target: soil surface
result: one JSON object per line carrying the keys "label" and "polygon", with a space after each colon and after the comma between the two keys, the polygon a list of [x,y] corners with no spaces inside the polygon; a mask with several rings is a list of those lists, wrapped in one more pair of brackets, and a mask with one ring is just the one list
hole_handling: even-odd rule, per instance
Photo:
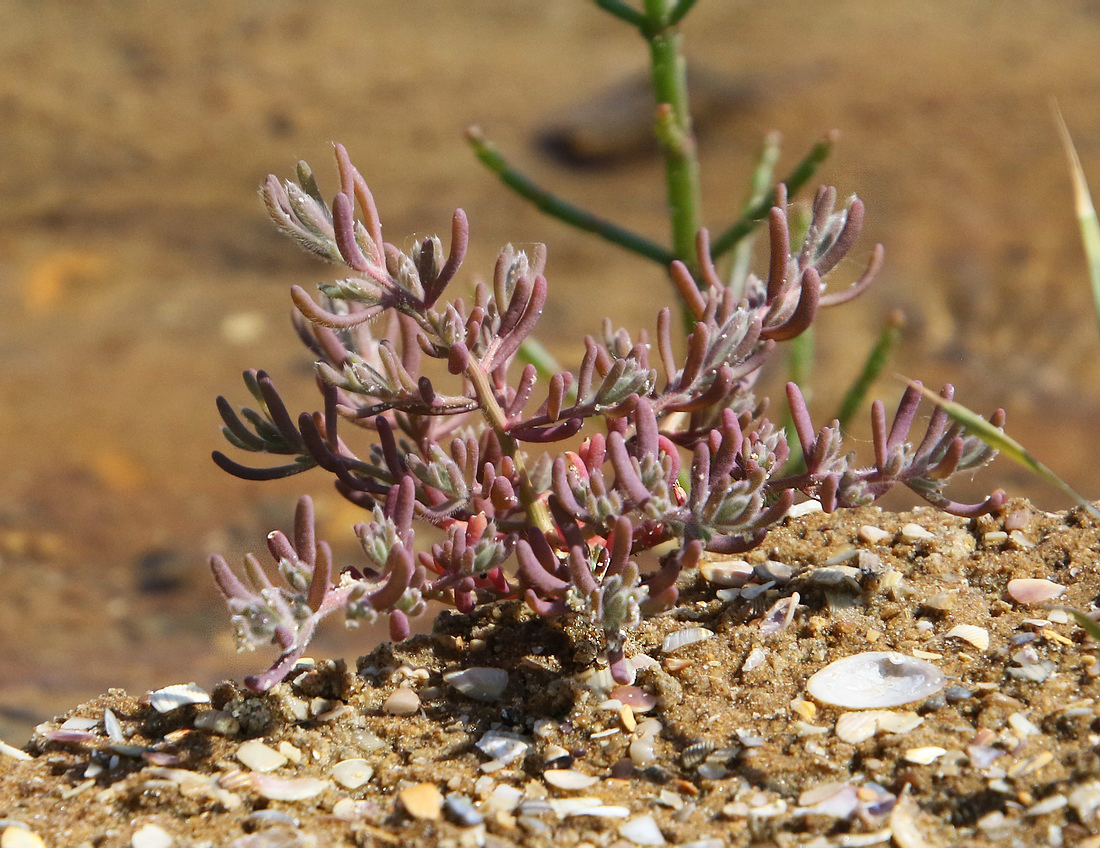
{"label": "soil surface", "polygon": [[[0,750],[0,821],[6,847],[13,830],[59,846],[506,846],[814,846],[1100,846],[1100,655],[1060,605],[1087,608],[1100,593],[1100,526],[1079,514],[1044,514],[1018,499],[999,516],[966,521],[924,509],[897,515],[871,508],[790,518],[745,560],[769,574],[730,592],[690,574],[678,607],[643,624],[626,646],[637,670],[634,686],[617,688],[593,660],[598,644],[578,621],[549,626],[516,603],[483,608],[470,616],[444,613],[432,634],[381,647],[356,663],[305,661],[271,692],[256,697],[227,682],[181,707],[161,712],[164,693],[131,695],[116,689],[38,727],[26,751]],[[869,651],[889,651],[930,662],[946,677],[910,703],[876,711],[841,709],[853,679],[807,694],[809,676],[836,660]],[[506,685],[462,689],[452,672],[493,669]],[[1057,583],[1058,599],[1032,604],[1021,593],[1019,579]]]}
{"label": "soil surface", "polygon": [[[47,0],[9,3],[0,35],[0,110],[6,129],[0,136],[0,463],[4,492],[0,517],[0,738],[19,746],[37,724],[115,685],[136,692],[191,679],[206,687],[256,669],[255,657],[238,657],[204,561],[215,550],[234,560],[288,520],[298,494],[309,491],[341,561],[354,562],[354,513],[315,475],[267,485],[231,480],[208,460],[221,443],[213,397],[245,402],[240,370],[265,367],[298,409],[315,408],[310,365],[288,326],[288,287],[326,280],[329,273],[273,232],[254,193],[266,173],[291,174],[297,158],[309,159],[330,191],[329,142],[344,141],[373,187],[392,241],[446,230],[453,206],[466,208],[474,229],[466,282],[487,273],[501,244],[549,243],[551,298],[539,336],[564,363],[576,363],[582,334],[596,332],[604,312],[626,328],[651,327],[668,294],[661,270],[540,216],[474,164],[460,134],[474,121],[536,180],[653,238],[664,238],[663,175],[644,139],[650,116],[626,117],[600,97],[623,99],[647,59],[637,36],[583,0],[312,4],[234,0],[204,7],[150,2],[76,4]],[[868,202],[867,231],[848,269],[853,279],[875,240],[887,246],[887,268],[865,298],[820,320],[812,405],[818,418],[830,415],[887,313],[901,306],[909,322],[895,370],[934,385],[949,380],[978,412],[1004,405],[1012,432],[1086,495],[1100,491],[1093,434],[1100,407],[1100,357],[1065,163],[1049,114],[1048,97],[1057,96],[1093,185],[1100,183],[1099,15],[1093,2],[941,0],[883,12],[873,0],[840,0],[820,9],[795,0],[763,4],[698,3],[685,28],[688,52],[697,69],[706,219],[717,230],[738,210],[762,137],[775,129],[783,135],[782,174],[824,133],[839,128],[842,139],[819,178]],[[1003,460],[953,491],[963,500],[1000,486],[1053,510],[1067,503]],[[329,629],[314,643],[317,657],[357,656],[376,644],[378,635]],[[887,377],[874,393],[891,402],[902,388]]]}

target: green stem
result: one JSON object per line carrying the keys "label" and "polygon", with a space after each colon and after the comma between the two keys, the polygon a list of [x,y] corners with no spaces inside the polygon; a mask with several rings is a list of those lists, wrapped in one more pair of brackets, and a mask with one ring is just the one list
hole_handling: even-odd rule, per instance
{"label": "green stem", "polygon": [[900,310],[895,310],[887,318],[876,342],[867,356],[863,368],[846,393],[835,416],[839,422],[842,430],[846,428],[856,413],[863,404],[875,379],[880,375],[901,338],[901,328],[905,325],[904,317]]}
{"label": "green stem", "polygon": [[613,15],[641,29],[646,25],[647,21],[645,16],[629,5],[621,0],[595,0],[596,4]]}
{"label": "green stem", "polygon": [[671,222],[673,247],[677,257],[691,268],[695,268],[695,240],[701,225],[701,199],[699,166],[696,144],[689,107],[686,64],[682,51],[682,37],[672,20],[679,21],[691,6],[669,0],[645,0],[647,23],[645,33],[650,49],[652,82],[657,103],[657,136],[664,153],[668,204]]}
{"label": "green stem", "polygon": [[470,127],[467,131],[467,138],[477,158],[509,188],[545,213],[579,229],[595,234],[634,253],[666,266],[678,257],[666,248],[620,226],[598,217],[559,198],[511,167],[495,146],[485,138],[478,127]]}
{"label": "green stem", "polygon": [[[740,219],[711,241],[711,257],[716,259],[731,249],[754,229],[757,223],[767,215],[776,198],[774,189],[755,206],[743,214]],[[788,197],[792,199],[811,178],[828,156],[836,138],[835,133],[831,133],[815,145],[782,182],[787,188]]]}

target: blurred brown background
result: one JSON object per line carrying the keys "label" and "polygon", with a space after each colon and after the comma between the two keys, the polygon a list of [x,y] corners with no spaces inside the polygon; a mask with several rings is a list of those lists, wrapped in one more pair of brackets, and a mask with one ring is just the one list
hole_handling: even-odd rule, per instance
{"label": "blurred brown background", "polygon": [[[488,271],[501,244],[549,243],[552,295],[540,336],[568,363],[578,349],[565,341],[596,330],[605,311],[626,328],[649,327],[668,290],[657,268],[540,216],[476,166],[461,137],[463,127],[475,121],[526,171],[561,194],[664,240],[661,163],[645,154],[578,169],[550,159],[534,141],[548,126],[574,128],[574,108],[646,67],[645,43],[586,0],[505,0],[327,3],[8,0],[0,4],[0,404],[0,737],[21,744],[33,723],[116,684],[138,691],[174,682],[211,682],[263,666],[271,655],[234,657],[225,614],[204,565],[210,551],[262,550],[265,531],[286,524],[299,491],[313,493],[332,536],[349,539],[353,515],[340,505],[320,472],[277,484],[244,483],[218,472],[207,456],[222,444],[213,399],[219,392],[244,403],[241,369],[265,367],[301,409],[313,403],[309,363],[287,325],[290,283],[312,284],[332,274],[273,233],[255,193],[267,172],[289,175],[297,158],[310,159],[327,191],[333,186],[329,142],[343,140],[375,190],[389,239],[407,246],[413,234],[446,233],[451,208],[461,204],[472,218],[473,246],[463,282]],[[719,229],[742,202],[749,170],[765,132],[783,133],[783,173],[828,129],[843,136],[820,178],[866,199],[869,223],[855,259],[833,277],[854,279],[874,240],[886,243],[888,264],[874,290],[855,305],[820,319],[816,396],[819,418],[831,410],[887,311],[900,305],[911,321],[896,370],[931,383],[954,381],[961,399],[981,412],[1005,405],[1011,431],[1087,496],[1100,496],[1092,423],[1100,410],[1100,348],[1063,159],[1047,102],[1057,96],[1093,184],[1100,190],[1100,5],[1092,0],[947,0],[887,5],[871,0],[740,2],[701,0],[685,26],[688,53],[730,97],[707,115],[701,150],[707,219]],[[997,484],[1054,509],[1065,501],[1003,461],[961,492],[973,496]],[[315,653],[356,653],[365,638],[332,628]],[[894,401],[900,385],[886,378],[875,393]]]}

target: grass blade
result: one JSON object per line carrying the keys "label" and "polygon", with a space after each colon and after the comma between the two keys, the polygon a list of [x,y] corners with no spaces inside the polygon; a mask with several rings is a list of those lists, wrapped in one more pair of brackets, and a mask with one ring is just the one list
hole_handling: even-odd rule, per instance
{"label": "grass blade", "polygon": [[1052,101],[1054,116],[1069,163],[1074,192],[1075,208],[1089,270],[1095,313],[1100,327],[1100,222],[1090,194],[1082,166],[1066,124],[1056,103]]}

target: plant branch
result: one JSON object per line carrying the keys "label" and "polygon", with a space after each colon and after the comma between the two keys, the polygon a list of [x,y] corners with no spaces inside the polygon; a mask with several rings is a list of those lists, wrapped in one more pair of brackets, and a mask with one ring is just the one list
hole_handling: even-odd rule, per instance
{"label": "plant branch", "polygon": [[478,160],[519,196],[527,200],[545,213],[574,227],[594,234],[639,255],[666,266],[677,258],[672,251],[641,236],[571,204],[539,186],[527,177],[510,166],[496,147],[485,138],[479,127],[467,128],[466,136]]}

